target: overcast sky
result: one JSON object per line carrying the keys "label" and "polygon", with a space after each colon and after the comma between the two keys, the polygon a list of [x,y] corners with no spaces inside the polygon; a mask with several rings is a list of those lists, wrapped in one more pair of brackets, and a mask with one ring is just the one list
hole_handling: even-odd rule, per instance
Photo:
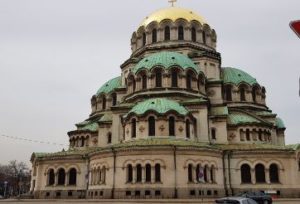
{"label": "overcast sky", "polygon": [[[68,145],[67,132],[75,128],[74,124],[85,120],[90,113],[90,98],[105,81],[116,76],[120,75],[120,64],[130,57],[130,38],[144,17],[156,10],[169,6],[166,0],[133,0],[115,1],[93,0],[0,0],[0,136],[5,135]],[[286,133],[286,140],[287,144],[300,142],[300,102],[299,98],[300,54],[300,39],[289,29],[289,22],[296,19],[300,19],[300,0],[293,0],[179,0],[177,6],[191,9],[203,16],[218,35],[217,48],[222,55],[222,66],[230,66],[240,68],[246,71],[256,78],[260,84],[267,88],[267,105],[283,119],[287,128]],[[63,146],[42,144],[16,140],[0,137],[0,163],[5,163],[10,160],[15,159],[28,162],[33,151],[37,152],[60,151]]]}

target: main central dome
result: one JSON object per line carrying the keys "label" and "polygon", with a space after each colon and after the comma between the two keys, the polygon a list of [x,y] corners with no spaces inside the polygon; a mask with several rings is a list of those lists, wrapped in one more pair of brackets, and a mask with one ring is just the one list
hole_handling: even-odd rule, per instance
{"label": "main central dome", "polygon": [[190,22],[194,20],[198,21],[202,24],[206,24],[206,22],[204,18],[203,17],[188,9],[186,9],[175,7],[171,7],[163,9],[162,9],[155,12],[145,18],[140,25],[141,26],[147,27],[151,22],[155,22],[159,23],[164,20],[167,19],[171,19],[169,20],[175,21],[178,19],[184,19]]}

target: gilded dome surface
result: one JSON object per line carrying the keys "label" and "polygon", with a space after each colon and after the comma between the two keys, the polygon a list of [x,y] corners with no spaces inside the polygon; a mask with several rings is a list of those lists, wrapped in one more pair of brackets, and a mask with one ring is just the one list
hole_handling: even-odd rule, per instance
{"label": "gilded dome surface", "polygon": [[178,19],[184,19],[190,22],[194,20],[195,20],[201,23],[201,24],[205,24],[207,23],[203,17],[188,9],[186,9],[175,7],[170,7],[168,8],[162,9],[155,12],[151,14],[144,19],[140,25],[140,26],[144,26],[147,27],[151,22],[155,22],[159,23],[162,21],[166,19],[169,19],[173,21],[173,22],[177,20]]}

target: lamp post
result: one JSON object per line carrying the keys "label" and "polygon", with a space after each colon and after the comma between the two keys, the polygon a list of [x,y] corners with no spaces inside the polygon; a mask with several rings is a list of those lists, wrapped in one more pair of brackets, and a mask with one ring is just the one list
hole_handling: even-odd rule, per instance
{"label": "lamp post", "polygon": [[6,191],[8,182],[6,181],[4,181],[4,198],[6,198]]}

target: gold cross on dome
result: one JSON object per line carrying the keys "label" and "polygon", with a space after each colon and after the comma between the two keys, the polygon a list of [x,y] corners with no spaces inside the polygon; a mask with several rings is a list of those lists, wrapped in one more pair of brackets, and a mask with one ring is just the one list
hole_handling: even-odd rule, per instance
{"label": "gold cross on dome", "polygon": [[171,5],[173,8],[176,1],[177,3],[177,0],[170,0],[167,2],[171,3]]}

